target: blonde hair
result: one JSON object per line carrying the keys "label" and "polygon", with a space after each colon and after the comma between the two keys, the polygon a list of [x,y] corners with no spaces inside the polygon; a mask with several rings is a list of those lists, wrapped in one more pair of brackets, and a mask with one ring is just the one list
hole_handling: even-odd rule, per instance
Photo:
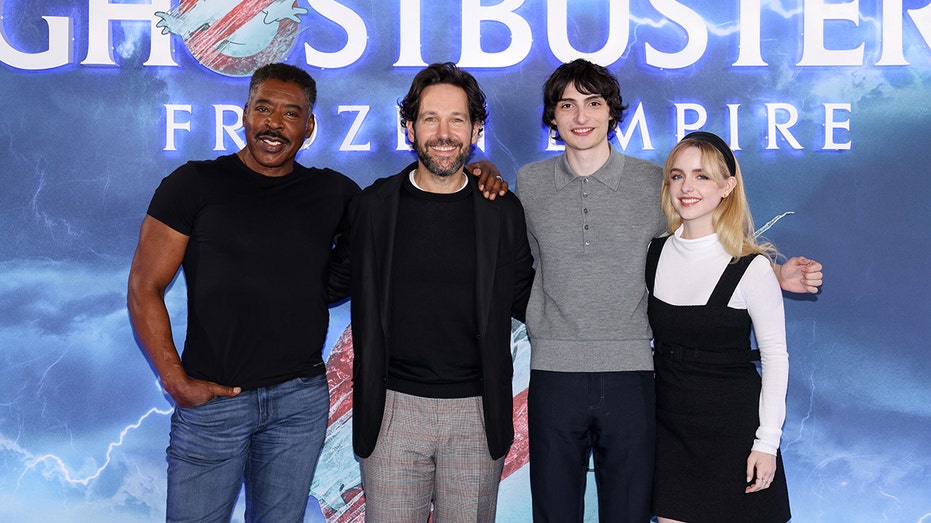
{"label": "blonde hair", "polygon": [[[757,240],[754,224],[744,190],[744,183],[739,164],[734,160],[734,170],[733,177],[737,183],[728,196],[722,199],[712,216],[713,227],[726,252],[736,260],[744,256],[758,253],[767,256],[773,264],[779,255],[775,247],[769,242]],[[687,148],[694,147],[701,151],[702,173],[723,188],[727,179],[731,174],[722,152],[709,142],[699,138],[686,136],[674,146],[665,163],[661,194],[662,200],[662,208],[667,220],[667,231],[672,235],[682,224],[682,220],[672,203],[669,187],[671,171],[678,155]]]}

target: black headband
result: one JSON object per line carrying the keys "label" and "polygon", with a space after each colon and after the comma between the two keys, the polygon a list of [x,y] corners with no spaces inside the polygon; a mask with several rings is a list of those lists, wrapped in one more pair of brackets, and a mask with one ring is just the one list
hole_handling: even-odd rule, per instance
{"label": "black headband", "polygon": [[701,141],[709,144],[716,148],[722,154],[730,172],[730,176],[736,176],[736,161],[733,152],[724,140],[713,133],[698,131],[687,135],[682,139],[691,139]]}

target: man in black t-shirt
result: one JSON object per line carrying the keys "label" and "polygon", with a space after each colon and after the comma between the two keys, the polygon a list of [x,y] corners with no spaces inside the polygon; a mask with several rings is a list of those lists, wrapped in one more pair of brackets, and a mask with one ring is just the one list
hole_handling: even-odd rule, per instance
{"label": "man in black t-shirt", "polygon": [[419,160],[396,175],[376,181],[350,203],[353,358],[353,447],[360,460],[366,504],[366,522],[427,521],[432,505],[436,521],[493,521],[503,460],[513,439],[511,382],[513,371],[510,348],[511,317],[522,319],[534,273],[521,204],[510,192],[488,201],[463,167],[486,118],[485,98],[474,78],[451,63],[431,65],[416,75],[407,97],[401,103],[401,118]]}
{"label": "man in black t-shirt", "polygon": [[[295,155],[314,129],[315,82],[305,71],[285,64],[271,64],[256,71],[251,80],[248,100],[243,111],[246,145],[240,152],[210,161],[189,162],[164,179],[154,195],[143,223],[129,278],[128,309],[138,340],[176,406],[172,418],[168,459],[167,521],[228,521],[244,478],[246,490],[246,521],[302,521],[309,490],[326,431],[329,401],[322,351],[328,323],[327,301],[345,298],[349,288],[327,287],[331,266],[345,265],[346,245],[333,241],[346,231],[345,208],[360,188],[350,179],[330,169],[309,169],[295,163]],[[163,294],[181,266],[187,283],[187,333],[181,357],[174,344]]]}

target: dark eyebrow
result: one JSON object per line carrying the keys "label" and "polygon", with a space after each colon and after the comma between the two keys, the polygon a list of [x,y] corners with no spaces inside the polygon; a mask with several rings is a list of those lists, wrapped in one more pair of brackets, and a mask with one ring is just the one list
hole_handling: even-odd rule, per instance
{"label": "dark eyebrow", "polygon": [[[454,116],[458,116],[466,119],[466,120],[470,119],[468,113],[458,111],[454,111],[448,114]],[[420,116],[425,116],[429,115],[433,116],[437,116],[441,113],[438,111],[432,110],[430,111],[423,111]]]}
{"label": "dark eyebrow", "polygon": [[[274,102],[268,99],[262,98],[257,99],[253,100],[253,104],[259,104],[274,105]],[[283,104],[287,108],[297,109],[299,112],[303,112],[303,107],[298,104]]]}
{"label": "dark eyebrow", "polygon": [[[591,101],[597,99],[604,99],[604,97],[600,95],[590,95],[583,98],[582,101],[585,102]],[[559,102],[568,101],[574,102],[577,100],[573,98],[561,98],[560,97]]]}

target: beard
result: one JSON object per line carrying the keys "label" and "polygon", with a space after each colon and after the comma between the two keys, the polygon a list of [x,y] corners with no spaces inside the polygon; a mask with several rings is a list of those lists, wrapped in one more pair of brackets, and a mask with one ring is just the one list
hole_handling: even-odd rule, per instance
{"label": "beard", "polygon": [[[451,139],[438,139],[421,144],[415,140],[413,146],[421,163],[432,173],[437,176],[446,177],[461,172],[468,157],[471,151],[468,149],[462,149],[462,143]],[[460,148],[461,153],[449,159],[440,160],[430,155],[430,147],[437,146],[451,146]]]}

